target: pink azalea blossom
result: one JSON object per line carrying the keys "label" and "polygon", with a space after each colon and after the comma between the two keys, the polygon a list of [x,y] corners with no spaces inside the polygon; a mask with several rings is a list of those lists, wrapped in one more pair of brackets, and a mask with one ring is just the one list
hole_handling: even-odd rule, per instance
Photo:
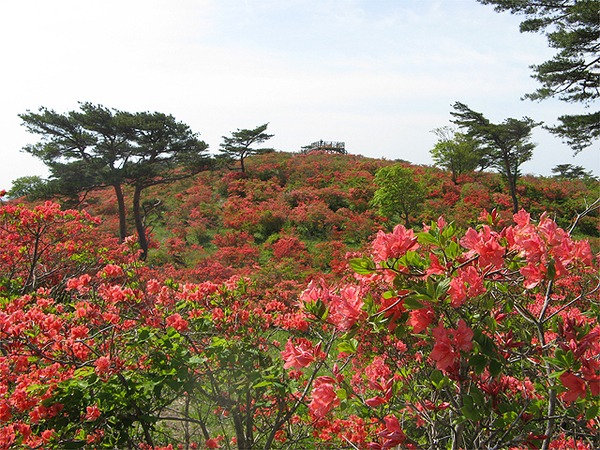
{"label": "pink azalea blossom", "polygon": [[107,372],[109,369],[111,364],[111,360],[109,357],[105,356],[101,356],[96,360],[94,364],[96,368],[96,372],[99,374],[103,374]]}
{"label": "pink azalea blossom", "polygon": [[86,414],[84,418],[85,421],[95,421],[100,415],[101,414],[99,409],[96,404],[92,406],[88,406],[86,409]]}
{"label": "pink azalea blossom", "polygon": [[377,262],[381,262],[402,257],[409,251],[416,250],[419,246],[417,238],[414,234],[413,230],[407,230],[403,225],[397,225],[394,229],[392,233],[386,233],[380,230],[372,244],[372,246],[374,253],[374,260]]}
{"label": "pink azalea blossom", "polygon": [[339,399],[336,394],[334,388],[335,379],[330,377],[323,376],[315,379],[313,383],[312,400],[309,406],[309,411],[314,417],[319,419],[325,416],[335,407],[339,405]]}
{"label": "pink azalea blossom", "polygon": [[460,355],[459,351],[468,351],[472,349],[472,339],[474,335],[472,329],[467,326],[464,320],[460,320],[457,329],[445,329],[441,323],[437,327],[432,330],[432,334],[436,341],[432,351],[430,355],[432,359],[436,361],[436,367],[440,370],[444,370],[451,366],[457,360]]}
{"label": "pink azalea blossom", "polygon": [[409,313],[408,325],[413,327],[413,333],[418,334],[427,329],[432,322],[435,318],[435,314],[432,307],[428,307],[415,310],[411,310]]}
{"label": "pink azalea blossom", "polygon": [[318,354],[320,345],[316,348],[313,348],[312,342],[306,339],[302,338],[297,339],[297,344],[293,344],[291,336],[286,343],[285,350],[281,352],[281,356],[286,362],[283,367],[287,369],[291,368],[298,369],[309,366],[315,359],[315,354]]}
{"label": "pink azalea blossom", "polygon": [[388,401],[385,398],[378,396],[371,398],[365,400],[365,404],[371,407],[375,407],[385,403]]}
{"label": "pink azalea blossom", "polygon": [[488,225],[483,225],[481,231],[477,232],[471,228],[468,229],[465,235],[460,241],[461,245],[470,250],[472,254],[478,254],[480,267],[485,268],[492,266],[499,269],[503,264],[503,256],[505,252],[505,248],[498,243],[498,235],[492,232]]}
{"label": "pink azalea blossom", "polygon": [[115,277],[122,276],[123,274],[123,269],[119,266],[112,264],[108,264],[103,268],[103,273],[108,277]]}
{"label": "pink azalea blossom", "polygon": [[215,448],[219,448],[219,445],[217,440],[213,438],[211,438],[207,440],[206,439],[205,446],[208,448],[214,449]]}
{"label": "pink azalea blossom", "polygon": [[188,325],[188,321],[182,318],[180,314],[176,313],[166,318],[166,323],[168,327],[173,327],[175,330],[180,331],[187,329]]}
{"label": "pink azalea blossom", "polygon": [[472,265],[466,268],[466,269],[459,271],[459,276],[451,280],[448,292],[451,298],[451,307],[457,307],[461,305],[470,298],[473,298],[481,294],[487,292],[483,284],[483,278]]}
{"label": "pink azalea blossom", "polygon": [[545,273],[540,270],[540,266],[531,262],[526,266],[525,266],[520,269],[520,273],[525,277],[524,286],[527,289],[531,289],[538,285],[541,281],[545,279]]}
{"label": "pink azalea blossom", "polygon": [[473,348],[472,340],[474,333],[472,329],[467,326],[464,320],[460,320],[457,328],[453,334],[453,341],[454,345],[458,350],[463,351],[469,351]]}
{"label": "pink azalea blossom", "polygon": [[386,424],[386,429],[378,434],[379,436],[385,439],[385,441],[382,447],[384,449],[394,448],[403,443],[406,438],[404,433],[400,426],[398,419],[394,416],[385,416],[384,420]]}
{"label": "pink azalea blossom", "polygon": [[432,351],[430,355],[432,359],[436,361],[436,367],[440,370],[444,370],[451,366],[459,356],[459,355],[454,348],[447,332],[440,323],[440,325],[432,330],[432,334],[436,341]]}
{"label": "pink azalea blossom", "polygon": [[300,301],[304,303],[308,303],[310,304],[314,303],[319,299],[326,303],[327,303],[330,298],[330,292],[329,290],[322,281],[320,285],[314,281],[311,281],[308,286],[307,289],[302,292],[300,296]]}
{"label": "pink azalea blossom", "polygon": [[340,291],[340,295],[332,296],[330,306],[330,319],[340,331],[344,331],[348,330],[359,320],[367,317],[366,312],[361,310],[364,304],[362,291],[359,287],[350,285],[345,287]]}

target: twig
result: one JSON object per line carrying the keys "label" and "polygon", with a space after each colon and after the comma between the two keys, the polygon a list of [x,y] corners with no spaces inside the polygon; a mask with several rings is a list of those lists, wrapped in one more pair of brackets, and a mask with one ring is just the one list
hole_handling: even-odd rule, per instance
{"label": "twig", "polygon": [[591,205],[587,205],[587,200],[586,203],[586,208],[582,213],[578,213],[573,222],[573,223],[569,229],[568,232],[569,236],[571,234],[577,225],[580,219],[596,209],[600,209],[600,197],[594,201]]}
{"label": "twig", "polygon": [[[501,437],[498,443],[492,450],[498,450],[499,447],[504,439],[513,428],[520,419],[527,409],[532,401],[532,399],[528,399],[525,406],[524,406],[519,414]],[[489,438],[492,439],[493,435]]]}

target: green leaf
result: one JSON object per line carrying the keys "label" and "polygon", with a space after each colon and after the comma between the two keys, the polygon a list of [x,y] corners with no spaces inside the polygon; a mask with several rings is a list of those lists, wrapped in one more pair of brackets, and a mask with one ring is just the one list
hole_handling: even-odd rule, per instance
{"label": "green leaf", "polygon": [[599,405],[593,405],[587,409],[586,412],[585,416],[587,421],[593,420],[593,419],[597,417],[599,413],[600,407]]}
{"label": "green leaf", "polygon": [[473,398],[469,395],[464,395],[463,398],[463,405],[468,408],[473,409],[474,405],[474,403]]}
{"label": "green leaf", "polygon": [[479,345],[481,349],[481,353],[487,356],[492,358],[496,356],[495,345],[491,338],[485,334],[482,333],[481,330],[474,330],[474,339]]}
{"label": "green leaf", "polygon": [[347,392],[345,389],[341,388],[336,391],[336,393],[337,397],[341,400],[343,400],[347,399]]}
{"label": "green leaf", "polygon": [[46,385],[38,384],[30,384],[25,388],[25,392],[30,393],[44,388],[47,389],[47,387]]}
{"label": "green leaf", "polygon": [[139,342],[147,340],[150,335],[150,333],[149,329],[146,328],[142,328],[139,332],[138,337]]}
{"label": "green leaf", "polygon": [[436,287],[434,281],[430,276],[427,280],[427,293],[433,300],[433,298],[437,298],[436,295]]}
{"label": "green leaf", "polygon": [[441,299],[447,292],[450,286],[450,278],[446,278],[439,281],[441,282],[436,283],[435,290],[435,296],[437,299]]}
{"label": "green leaf", "polygon": [[188,361],[189,364],[191,365],[195,364],[199,364],[203,363],[208,360],[206,359],[208,358],[197,355],[193,355],[195,356],[190,357]]}
{"label": "green leaf", "polygon": [[260,382],[254,385],[253,384],[253,388],[257,389],[263,387],[271,386],[273,383],[270,381],[265,380],[265,381]]}
{"label": "green leaf", "polygon": [[455,242],[451,241],[447,247],[446,252],[449,257],[453,259],[455,259],[461,252],[459,245]]}
{"label": "green leaf", "polygon": [[438,239],[429,232],[420,232],[422,233],[417,233],[419,243],[424,244],[438,245],[439,244]]}
{"label": "green leaf", "polygon": [[491,376],[494,377],[498,376],[502,371],[502,365],[498,360],[492,359],[489,364],[489,371]]}
{"label": "green leaf", "polygon": [[463,398],[463,407],[461,407],[461,411],[469,420],[477,421],[481,419],[481,413],[476,409],[474,405],[474,401],[472,397],[466,394]]}
{"label": "green leaf", "polygon": [[440,384],[439,383],[444,377],[441,371],[437,369],[436,369],[431,373],[430,377],[431,381],[435,384],[434,385]]}
{"label": "green leaf", "polygon": [[[492,333],[496,330],[497,324],[496,320],[491,316],[490,315],[486,315],[483,320],[489,329],[490,331],[490,333]],[[485,309],[489,309],[491,308],[487,308]],[[493,297],[492,300],[493,302]]]}
{"label": "green leaf", "polygon": [[358,341],[355,339],[350,339],[352,340],[343,341],[338,344],[338,351],[342,353],[347,353],[351,354],[355,353],[357,349]]}
{"label": "green leaf", "polygon": [[421,309],[425,307],[425,305],[421,303],[413,296],[409,296],[404,299],[404,306],[408,309]]}
{"label": "green leaf", "polygon": [[438,389],[442,388],[446,380],[446,378],[442,373],[442,372],[436,369],[431,373],[430,378],[435,388]]}
{"label": "green leaf", "polygon": [[367,258],[363,258],[361,259],[350,259],[349,263],[352,269],[357,273],[363,275],[368,275],[372,273],[372,272],[376,270],[376,265],[371,259]]}
{"label": "green leaf", "polygon": [[229,345],[228,344],[227,340],[220,337],[214,336],[212,340],[213,341],[212,344],[213,347],[226,347]]}
{"label": "green leaf", "polygon": [[78,369],[73,372],[73,378],[81,378],[86,377],[94,373],[95,371],[93,367],[83,367]]}
{"label": "green leaf", "polygon": [[64,449],[66,450],[83,448],[86,444],[86,440],[80,440],[78,441],[71,441],[63,442],[62,444]]}
{"label": "green leaf", "polygon": [[394,298],[396,295],[394,291],[387,291],[382,294],[382,296],[385,300],[386,299]]}
{"label": "green leaf", "polygon": [[556,276],[556,269],[554,261],[550,261],[550,262],[547,267],[547,277],[549,280],[553,280]]}
{"label": "green leaf", "polygon": [[477,387],[473,386],[472,385],[470,392],[471,397],[472,397],[475,404],[481,407],[485,406],[485,400],[482,392]]}
{"label": "green leaf", "polygon": [[485,356],[481,354],[477,354],[472,356],[469,358],[469,365],[474,368],[475,373],[479,375],[480,374],[484,371],[488,363],[488,358]]}

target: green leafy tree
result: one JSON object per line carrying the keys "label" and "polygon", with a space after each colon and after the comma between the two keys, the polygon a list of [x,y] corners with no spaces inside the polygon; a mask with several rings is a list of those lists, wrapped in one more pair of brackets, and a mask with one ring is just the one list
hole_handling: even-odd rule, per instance
{"label": "green leafy tree", "polygon": [[172,116],[159,113],[130,113],[82,102],[79,111],[73,111],[63,114],[41,107],[39,113],[27,113],[20,116],[29,132],[41,135],[41,142],[25,147],[25,151],[41,159],[51,170],[50,182],[54,193],[77,196],[82,192],[111,187],[115,190],[118,206],[120,240],[124,240],[127,235],[126,207],[122,185],[134,185],[133,212],[142,260],[147,256],[148,244],[140,204],[141,190],[153,185],[166,183],[190,176],[207,167],[208,159],[205,153],[209,145],[197,138],[187,125],[177,122]]}
{"label": "green leafy tree", "polygon": [[[531,100],[540,100],[555,97],[567,102],[578,102],[588,106],[600,96],[600,1],[596,0],[477,0],[481,3],[494,5],[497,12],[507,11],[527,17],[520,25],[521,32],[545,32],[549,46],[558,50],[557,54],[550,60],[538,65],[531,66],[535,74],[531,76],[542,84],[535,92],[524,95]],[[548,128],[551,132],[560,136],[573,148],[576,153],[589,146],[600,136],[600,112],[596,111],[585,114],[564,115],[558,118],[560,125]]]}
{"label": "green leafy tree", "polygon": [[519,167],[525,162],[531,159],[536,144],[529,142],[532,130],[542,122],[534,122],[531,118],[525,117],[521,120],[510,118],[499,124],[493,124],[481,114],[472,110],[462,103],[456,102],[453,106],[456,112],[450,112],[455,118],[454,123],[466,130],[467,136],[476,140],[490,158],[492,163],[507,179],[513,204],[513,213],[518,212],[519,206],[516,194],[516,182],[520,174]]}
{"label": "green leafy tree", "polygon": [[423,182],[417,179],[417,174],[412,170],[399,164],[380,168],[375,175],[375,181],[379,188],[374,194],[371,204],[378,208],[380,215],[388,218],[393,222],[399,219],[403,220],[408,228],[411,223],[411,218],[419,214],[422,209],[426,196],[426,191]]}
{"label": "green leafy tree", "polygon": [[28,131],[41,137],[41,141],[35,144],[26,146],[24,150],[43,161],[50,169],[50,180],[56,193],[75,196],[82,192],[102,188],[113,187],[117,199],[119,215],[119,229],[120,239],[124,240],[127,235],[126,210],[122,186],[124,166],[131,156],[131,114],[88,103],[81,103],[79,110],[61,114],[41,106],[39,113],[29,112],[19,115]]}
{"label": "green leafy tree", "polygon": [[246,129],[239,129],[235,132],[233,132],[231,137],[223,136],[223,143],[220,144],[220,151],[227,162],[239,160],[241,165],[241,171],[245,173],[245,166],[244,162],[245,158],[251,155],[263,153],[272,149],[255,149],[250,146],[264,142],[275,135],[265,133],[269,124],[267,123],[250,130]]}
{"label": "green leafy tree", "polygon": [[453,182],[457,184],[457,177],[463,173],[472,172],[478,167],[485,169],[490,163],[488,156],[478,145],[478,143],[467,135],[455,132],[450,126],[435,128],[432,132],[438,137],[438,141],[434,147],[430,152],[435,163],[451,172]]}
{"label": "green leafy tree", "polygon": [[585,171],[585,168],[581,166],[574,166],[571,164],[560,164],[551,169],[555,178],[565,179],[572,180],[578,179],[586,181],[595,179],[591,171]]}
{"label": "green leafy tree", "polygon": [[132,162],[125,166],[125,180],[134,186],[133,205],[133,211],[136,230],[140,247],[142,251],[141,259],[145,259],[148,252],[148,243],[141,203],[141,194],[144,189],[153,186],[169,183],[186,178],[210,167],[210,159],[204,154],[209,147],[206,143],[197,139],[197,135],[192,132],[189,126],[175,120],[173,116],[160,113],[151,113],[145,112],[134,114],[134,136],[132,140]]}
{"label": "green leafy tree", "polygon": [[39,176],[26,176],[15,179],[12,183],[12,186],[7,195],[12,199],[21,197],[36,198],[41,195],[42,195],[47,185],[46,181]]}

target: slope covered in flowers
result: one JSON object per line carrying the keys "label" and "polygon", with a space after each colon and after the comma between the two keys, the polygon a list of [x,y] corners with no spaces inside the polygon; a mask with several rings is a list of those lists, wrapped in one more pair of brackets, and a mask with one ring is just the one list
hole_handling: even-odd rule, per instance
{"label": "slope covered in flowers", "polygon": [[[358,448],[363,449],[592,449],[600,446],[600,308],[598,264],[590,239],[578,239],[566,229],[571,218],[586,207],[583,198],[591,198],[599,185],[525,177],[520,184],[521,202],[530,212],[506,213],[502,178],[490,173],[468,174],[452,184],[448,174],[429,167],[410,167],[416,178],[427,185],[427,196],[413,222],[424,224],[411,229],[390,222],[371,206],[377,169],[395,162],[346,155],[273,153],[248,159],[248,173],[212,171],[147,194],[145,218],[153,248],[147,261],[139,262],[135,238],[117,243],[114,201],[107,191],[86,196],[83,211],[62,209],[54,202],[25,206],[13,201],[0,203],[0,449],[118,448],[156,450],[211,448],[238,449]],[[579,219],[579,235],[597,236],[597,212]]]}
{"label": "slope covered in flowers", "polygon": [[[511,205],[505,181],[498,173],[479,172],[462,175],[455,184],[448,173],[432,167],[355,156],[314,152],[309,155],[275,152],[249,158],[246,173],[226,170],[205,172],[193,178],[147,192],[146,205],[158,205],[149,209],[146,221],[153,248],[150,257],[151,265],[195,281],[221,281],[232,275],[253,275],[269,286],[285,281],[300,288],[317,274],[343,275],[345,265],[344,255],[351,251],[360,251],[368,240],[380,229],[390,230],[396,224],[380,215],[378,209],[370,203],[378,187],[375,181],[376,170],[388,165],[401,164],[411,169],[416,180],[426,186],[426,197],[410,222],[418,224],[427,223],[442,216],[462,227],[475,224],[480,211],[497,209],[508,224]],[[544,211],[553,216],[563,228],[568,228],[572,219],[598,196],[599,183],[524,176],[518,184],[519,201],[524,209],[538,216]],[[102,217],[107,230],[116,230],[116,203],[109,190],[88,195],[85,206],[92,214]],[[598,213],[594,212],[580,220],[575,235],[591,238],[595,246],[598,233]]]}

